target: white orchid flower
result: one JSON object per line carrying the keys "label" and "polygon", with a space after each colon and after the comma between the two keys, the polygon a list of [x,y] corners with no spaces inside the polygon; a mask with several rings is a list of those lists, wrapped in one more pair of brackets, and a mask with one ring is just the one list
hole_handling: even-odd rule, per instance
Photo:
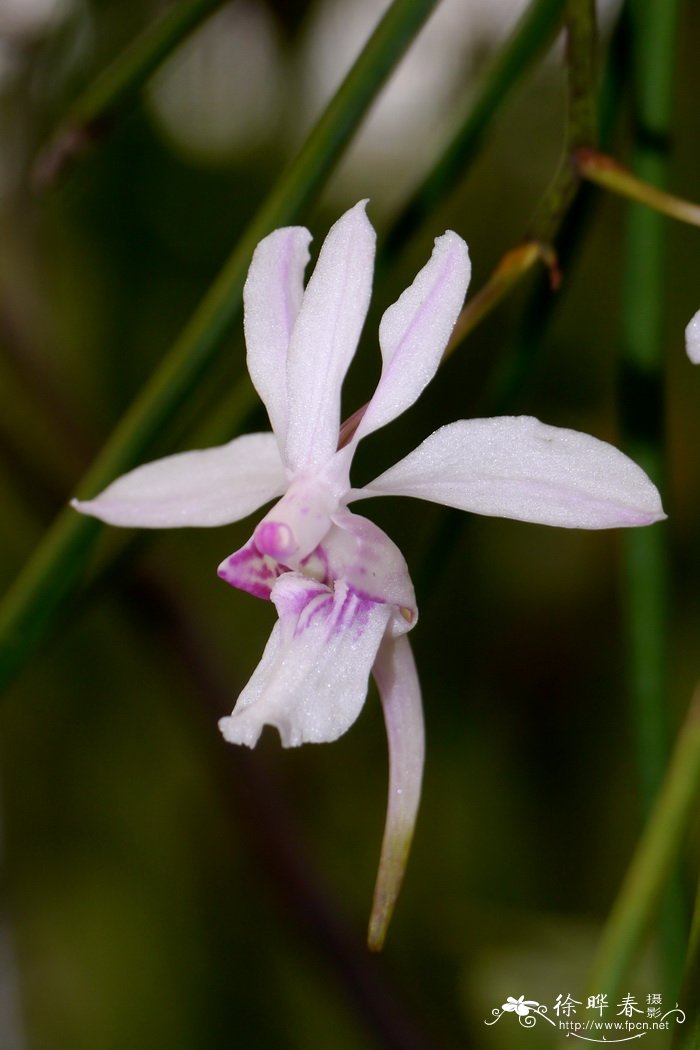
{"label": "white orchid flower", "polygon": [[249,542],[223,562],[218,572],[228,583],[274,602],[279,616],[259,664],[231,714],[219,722],[226,740],[254,746],[265,724],[276,726],[284,746],[335,740],[352,725],[364,704],[370,672],[377,682],[388,733],[390,765],[389,802],[370,930],[371,947],[381,946],[405,867],[419,801],[424,751],[420,688],[406,633],[417,623],[414,589],[402,554],[382,530],[347,507],[359,499],[383,495],[412,496],[473,512],[575,528],[647,525],[664,517],[658,491],[640,468],[612,446],[582,433],[548,426],[528,416],[456,421],[436,431],[405,458],[361,490],[350,486],[349,471],[356,444],[412,406],[435,373],[464,300],[471,272],[467,245],[454,231],[437,238],[431,258],[381,320],[379,337],[383,366],[377,387],[348,445],[339,449],[341,385],[358,343],[370,300],[376,238],[362,202],[344,214],[329,232],[305,291],[303,281],[311,235],[300,226],[277,230],[261,241],[254,254],[244,291],[247,361],[251,378],[268,411],[273,432],[242,436],[221,447],[172,455],[124,475],[93,500],[73,502],[77,509],[114,525],[147,527],[214,526],[236,521],[281,496],[256,527]]}

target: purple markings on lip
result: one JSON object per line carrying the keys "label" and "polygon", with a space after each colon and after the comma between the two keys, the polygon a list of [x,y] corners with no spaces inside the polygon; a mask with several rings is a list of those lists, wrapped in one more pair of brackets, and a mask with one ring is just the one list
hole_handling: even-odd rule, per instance
{"label": "purple markings on lip", "polygon": [[256,597],[269,600],[272,585],[279,575],[285,570],[277,565],[268,557],[260,552],[251,540],[247,545],[237,551],[228,558],[219,566],[218,575],[233,587],[246,591]]}

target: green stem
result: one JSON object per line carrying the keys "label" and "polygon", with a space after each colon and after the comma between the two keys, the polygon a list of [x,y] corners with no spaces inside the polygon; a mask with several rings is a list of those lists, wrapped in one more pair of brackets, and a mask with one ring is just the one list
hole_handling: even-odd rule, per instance
{"label": "green stem", "polygon": [[509,38],[494,58],[480,85],[477,95],[465,119],[438,162],[402,209],[393,224],[385,245],[382,262],[389,261],[397,256],[410,236],[436,205],[456,184],[473,158],[496,114],[506,101],[523,76],[551,43],[561,23],[566,0],[533,0],[515,27]]}
{"label": "green stem", "polygon": [[694,696],[684,725],[679,736],[664,780],[606,925],[588,983],[589,993],[605,992],[612,1002],[621,989],[621,984],[637,954],[679,853],[687,839],[700,799],[700,689]]}
{"label": "green stem", "polygon": [[57,131],[37,159],[34,170],[34,178],[37,185],[44,186],[54,181],[69,161],[73,160],[111,123],[119,109],[135,96],[154,72],[182,42],[193,31],[214,11],[223,4],[224,0],[185,0],[174,5],[159,19],[145,29],[85,90],[71,106]]}
{"label": "green stem", "polygon": [[569,152],[594,144],[598,139],[597,117],[597,48],[598,42],[595,0],[567,0],[565,21],[567,33],[568,117],[567,144]]}
{"label": "green stem", "polygon": [[566,29],[567,83],[567,122],[563,156],[556,174],[535,215],[530,233],[532,239],[551,246],[580,187],[580,178],[574,160],[577,150],[585,147],[593,148],[597,141],[597,78],[596,74],[597,30],[595,0],[566,0],[565,25]]}
{"label": "green stem", "polygon": [[685,967],[685,971],[679,999],[686,1014],[686,1022],[681,1030],[676,1030],[672,1044],[673,1050],[698,1050],[700,1046],[700,884],[699,882],[696,898],[692,925]]}
{"label": "green stem", "polygon": [[644,204],[667,216],[700,227],[700,205],[680,198],[673,194],[661,190],[657,187],[635,176],[609,157],[587,150],[581,150],[577,157],[579,173],[585,178],[611,191]]}
{"label": "green stem", "polygon": [[[665,219],[655,211],[634,203],[629,209],[623,274],[620,394],[623,437],[627,450],[659,486],[663,488],[663,447],[664,441],[662,343],[665,247]],[[670,735],[668,712],[667,672],[669,567],[664,528],[629,530],[624,537],[624,592],[627,641],[627,674],[636,741],[643,812],[647,813],[659,788],[666,765]],[[630,6],[632,45],[635,139],[631,167],[636,175],[657,187],[665,184],[668,168],[667,145],[671,110],[677,4],[674,0],[633,0]],[[678,876],[668,894],[662,928],[662,942],[665,977],[669,989],[676,988],[686,935],[680,881]]]}
{"label": "green stem", "polygon": [[[250,259],[257,242],[274,228],[293,221],[328,176],[381,87],[429,15],[438,0],[395,0],[319,121],[297,157],[253,219],[207,295],[162,364],[129,409],[81,485],[80,492],[91,496],[142,458],[160,431],[173,419],[179,407],[207,371],[240,312],[242,290]],[[100,527],[98,522],[67,509],[60,515],[0,607],[0,687],[14,675],[65,604],[80,577]]]}

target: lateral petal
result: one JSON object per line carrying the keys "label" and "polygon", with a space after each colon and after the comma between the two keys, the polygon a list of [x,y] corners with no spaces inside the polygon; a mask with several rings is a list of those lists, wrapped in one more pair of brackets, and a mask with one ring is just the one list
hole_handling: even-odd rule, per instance
{"label": "lateral petal", "polygon": [[436,239],[431,258],[419,272],[411,285],[383,315],[379,328],[379,339],[383,362],[381,377],[354,438],[355,442],[393,420],[414,403],[435,374],[464,301],[471,274],[471,265],[466,243],[452,230]]}
{"label": "lateral petal", "polygon": [[338,581],[334,590],[312,579],[292,572],[282,575],[273,586],[271,596],[279,615],[259,665],[239,698],[232,714],[218,723],[226,741],[254,746],[265,724],[276,726],[284,747],[297,746],[306,742],[330,742],[341,736],[356,720],[366,697],[368,678],[392,608],[357,595],[344,581]]}
{"label": "lateral petal", "polygon": [[380,495],[406,495],[473,512],[557,526],[591,529],[646,525],[665,518],[657,489],[642,469],[618,449],[589,435],[544,424],[532,417],[523,416],[459,421],[437,430],[411,453],[362,490],[353,490],[352,499]]}
{"label": "lateral petal", "polygon": [[313,274],[308,283],[290,341],[287,369],[288,419],[285,458],[287,465],[295,472],[315,472],[329,461],[336,449],[340,422],[340,393],[343,380],[358,343],[370,300],[375,246],[375,233],[365,213],[366,201],[362,201],[343,215],[330,230],[321,249]]}
{"label": "lateral petal", "polygon": [[257,433],[239,437],[222,446],[178,453],[138,467],[117,479],[94,499],[70,501],[76,510],[111,524],[125,527],[160,528],[191,526],[218,526],[240,520],[283,492],[286,486],[286,478],[276,441],[272,433]]}
{"label": "lateral petal", "polygon": [[310,232],[302,227],[287,227],[275,231],[261,241],[255,249],[243,291],[244,309],[244,327],[247,350],[247,365],[253,384],[266,407],[272,428],[283,450],[287,424],[287,399],[286,364],[291,334],[302,302],[304,271],[309,259]]}
{"label": "lateral petal", "polygon": [[424,758],[424,727],[420,686],[410,645],[406,636],[395,639],[383,639],[372,671],[379,689],[387,732],[389,752],[389,783],[387,812],[380,860],[368,933],[368,944],[371,950],[381,950],[400,889],[410,849],[420,799]]}
{"label": "lateral petal", "polygon": [[418,614],[414,589],[405,560],[399,548],[386,533],[370,520],[345,509],[333,515],[334,526],[323,540],[318,553],[323,559],[326,579],[344,579],[354,591],[373,601],[378,601],[393,606],[393,613],[389,629],[390,634],[397,635],[406,632],[416,625]]}

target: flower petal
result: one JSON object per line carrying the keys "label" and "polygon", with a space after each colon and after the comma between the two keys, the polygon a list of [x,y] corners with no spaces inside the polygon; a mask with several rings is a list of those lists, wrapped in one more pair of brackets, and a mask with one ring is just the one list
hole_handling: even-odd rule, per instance
{"label": "flower petal", "polygon": [[343,379],[357,346],[370,300],[375,244],[375,233],[365,213],[365,200],[342,216],[331,229],[323,245],[313,274],[306,289],[290,342],[287,369],[288,417],[285,459],[291,470],[315,472],[329,461],[336,449],[340,422],[340,392]]}
{"label": "flower petal", "polygon": [[698,310],[686,327],[685,332],[686,348],[687,356],[693,364],[700,364],[700,310]]}
{"label": "flower petal", "polygon": [[287,423],[287,399],[286,366],[290,338],[302,302],[304,270],[309,259],[310,232],[302,227],[287,227],[275,231],[259,243],[254,253],[244,288],[244,326],[247,351],[247,365],[253,383],[266,407],[272,428],[283,450]]}
{"label": "flower petal", "polygon": [[408,638],[402,636],[396,639],[385,638],[380,646],[373,672],[379,690],[387,732],[389,751],[389,784],[387,813],[380,862],[368,932],[368,944],[371,950],[381,950],[399,892],[409,853],[420,798],[424,757],[424,728],[420,687]]}
{"label": "flower petal", "polygon": [[87,501],[73,500],[72,505],[79,511],[117,526],[151,528],[191,526],[217,526],[240,520],[280,494],[286,486],[285,473],[274,436],[270,432],[240,436],[225,445],[207,449],[183,452],[143,465],[117,479],[95,498]]}
{"label": "flower petal", "polygon": [[565,527],[592,529],[649,524],[665,518],[658,491],[642,469],[616,448],[587,434],[543,424],[530,416],[459,421],[441,428],[424,441],[418,448],[362,490],[353,490],[352,499],[386,494],[411,496],[477,513]]}
{"label": "flower petal", "polygon": [[334,526],[320,545],[319,552],[325,564],[326,580],[343,578],[354,591],[369,599],[394,606],[390,629],[392,635],[403,634],[416,625],[418,614],[414,589],[405,560],[400,550],[387,534],[371,521],[345,509],[333,515]]}
{"label": "flower petal", "polygon": [[355,435],[354,442],[390,422],[414,403],[435,374],[464,301],[471,273],[471,267],[467,245],[455,232],[449,231],[436,239],[431,258],[418,274],[411,285],[383,315],[379,328],[379,335],[383,364],[380,380]]}
{"label": "flower petal", "polygon": [[281,576],[273,586],[271,596],[279,614],[261,661],[239,698],[232,715],[219,721],[219,725],[226,741],[254,746],[265,724],[277,726],[284,747],[297,746],[306,742],[330,742],[341,736],[357,718],[366,697],[368,677],[391,612],[391,607],[370,601],[357,594],[342,581],[338,581],[334,590],[312,579],[290,572]]}
{"label": "flower petal", "polygon": [[263,599],[270,599],[272,586],[284,570],[275,560],[259,551],[252,538],[248,543],[223,561],[218,568],[218,576],[232,586]]}

